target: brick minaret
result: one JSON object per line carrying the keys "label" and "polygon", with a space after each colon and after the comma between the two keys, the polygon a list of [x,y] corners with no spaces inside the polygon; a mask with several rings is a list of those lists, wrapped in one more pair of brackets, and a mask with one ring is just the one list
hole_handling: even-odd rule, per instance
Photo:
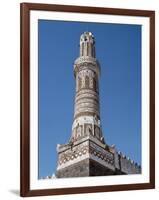
{"label": "brick minaret", "polygon": [[100,67],[99,63],[96,58],[95,47],[95,41],[94,37],[91,32],[84,32],[80,38],[80,50],[79,57],[75,60],[74,67],[74,73],[76,84],[75,104],[74,113],[74,118],[72,128],[72,133],[69,142],[66,144],[57,146],[58,156],[58,163],[56,175],[58,178],[63,177],[70,177],[93,176],[99,176],[106,175],[119,174],[136,173],[141,170],[138,170],[139,166],[129,162],[127,158],[124,158],[121,154],[117,153],[114,147],[111,147],[106,144],[102,133],[100,117],[99,98],[99,89]]}
{"label": "brick minaret", "polygon": [[75,61],[74,68],[74,72],[76,83],[75,107],[74,112],[74,120],[72,128],[72,135],[71,140],[74,142],[79,140],[84,137],[91,136],[95,138],[99,141],[103,143],[104,143],[104,139],[102,135],[100,119],[99,98],[99,90],[98,85],[99,85],[98,81],[100,74],[100,67],[98,62],[96,58],[95,57],[95,41],[93,36],[91,32],[86,32],[80,36],[80,55]]}

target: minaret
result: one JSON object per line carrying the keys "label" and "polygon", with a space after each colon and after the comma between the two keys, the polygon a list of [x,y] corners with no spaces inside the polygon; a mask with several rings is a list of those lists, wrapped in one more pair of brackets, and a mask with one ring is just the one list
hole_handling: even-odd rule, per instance
{"label": "minaret", "polygon": [[96,58],[95,47],[95,40],[93,34],[90,32],[84,32],[80,38],[80,48],[79,57],[75,60],[74,67],[74,73],[76,85],[75,101],[74,112],[74,117],[72,127],[72,133],[68,143],[63,145],[57,145],[58,161],[56,175],[57,178],[70,177],[95,176],[100,176],[120,174],[129,174],[140,173],[141,169],[139,166],[119,152],[119,153],[115,150],[115,146],[110,146],[105,143],[104,138],[102,133],[100,117],[99,94],[99,89],[100,67],[99,63]]}
{"label": "minaret", "polygon": [[95,42],[94,37],[91,32],[85,32],[81,35],[80,40],[80,56],[75,60],[74,67],[74,72],[76,83],[75,107],[74,112],[74,120],[72,128],[72,134],[71,141],[76,141],[81,139],[82,138],[90,135],[96,138],[103,143],[104,143],[104,139],[102,135],[101,125],[100,120],[99,95],[99,86],[100,68],[99,64],[96,58],[95,57]]}

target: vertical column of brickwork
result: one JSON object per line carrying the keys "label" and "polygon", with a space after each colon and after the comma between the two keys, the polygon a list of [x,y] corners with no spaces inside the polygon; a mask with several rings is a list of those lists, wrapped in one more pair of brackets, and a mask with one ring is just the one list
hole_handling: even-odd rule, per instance
{"label": "vertical column of brickwork", "polygon": [[84,137],[91,135],[99,140],[103,142],[103,138],[101,128],[100,117],[99,94],[99,87],[98,89],[99,81],[100,67],[98,62],[96,58],[95,57],[95,43],[94,36],[89,32],[85,32],[81,35],[80,40],[80,55],[76,60],[74,66],[74,72],[76,83],[76,93],[75,97],[74,116],[74,120],[72,128],[72,135],[71,140],[76,141]]}

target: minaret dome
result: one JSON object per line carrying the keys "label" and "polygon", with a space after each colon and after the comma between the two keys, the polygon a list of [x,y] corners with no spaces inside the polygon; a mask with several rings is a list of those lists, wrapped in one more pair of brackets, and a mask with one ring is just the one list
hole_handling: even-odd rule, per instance
{"label": "minaret dome", "polygon": [[80,40],[80,56],[86,56],[95,57],[95,45],[94,47],[95,43],[95,40],[93,34],[90,32],[85,32],[81,35]]}

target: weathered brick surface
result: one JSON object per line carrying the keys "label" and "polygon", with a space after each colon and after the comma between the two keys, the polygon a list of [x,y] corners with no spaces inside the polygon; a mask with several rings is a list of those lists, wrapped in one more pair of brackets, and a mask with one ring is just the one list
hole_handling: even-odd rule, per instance
{"label": "weathered brick surface", "polygon": [[68,167],[61,169],[56,172],[56,176],[57,178],[70,177],[79,177],[96,176],[100,176],[117,175],[122,174],[122,172],[120,171],[115,171],[115,172],[110,169],[107,168],[101,165],[95,161],[88,159],[81,161],[75,164],[71,165]]}
{"label": "weathered brick surface", "polygon": [[113,175],[114,174],[114,170],[113,172],[112,170],[105,167],[96,162],[97,161],[90,160],[89,165],[89,176],[100,176]]}
{"label": "weathered brick surface", "polygon": [[89,176],[89,159],[85,159],[85,160],[79,162],[75,164],[71,165],[70,166],[63,169],[58,170],[56,173],[56,177],[58,178],[67,177],[84,177]]}

